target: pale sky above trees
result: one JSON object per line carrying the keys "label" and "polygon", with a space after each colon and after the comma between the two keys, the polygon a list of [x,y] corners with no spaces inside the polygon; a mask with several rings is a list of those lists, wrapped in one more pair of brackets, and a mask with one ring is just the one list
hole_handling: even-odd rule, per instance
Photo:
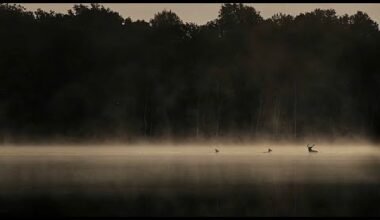
{"label": "pale sky above trees", "polygon": [[[207,22],[216,18],[218,14],[221,4],[217,3],[206,3],[202,4],[188,3],[189,4],[181,3],[174,4],[164,3],[149,4],[147,3],[136,4],[120,3],[115,4],[100,4],[120,13],[124,17],[130,17],[134,20],[140,19],[148,21],[153,18],[154,14],[165,9],[174,11],[184,22],[193,22],[197,24],[204,24]],[[265,19],[277,13],[282,13],[294,15],[305,12],[309,12],[317,8],[324,9],[335,9],[338,15],[348,14],[350,15],[354,14],[358,11],[362,11],[366,13],[375,21],[379,24],[380,22],[380,4],[361,4],[357,3],[345,4],[313,4],[297,3],[275,4],[255,3],[257,4],[245,4],[256,8]],[[75,4],[67,3],[43,4],[36,4],[21,4],[26,8],[33,11],[40,8],[46,11],[51,10],[62,13],[66,13]]]}

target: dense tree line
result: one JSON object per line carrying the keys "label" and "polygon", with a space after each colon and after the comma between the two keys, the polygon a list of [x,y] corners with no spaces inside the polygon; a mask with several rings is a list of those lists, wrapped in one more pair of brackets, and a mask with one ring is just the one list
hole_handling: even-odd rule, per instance
{"label": "dense tree line", "polygon": [[0,134],[1,138],[36,137],[68,137],[91,138],[99,137],[148,138],[209,138],[233,136],[301,139],[312,136],[323,136],[327,138],[357,136],[380,137],[380,36],[378,26],[366,13],[338,16],[334,10],[316,10],[293,16],[279,13],[265,20],[255,8],[239,4],[223,4],[217,18],[204,25],[185,23],[172,11],[159,12],[149,21],[125,19],[116,12],[97,4],[89,6],[76,5],[65,14],[39,10],[31,12],[18,5],[0,4]]}

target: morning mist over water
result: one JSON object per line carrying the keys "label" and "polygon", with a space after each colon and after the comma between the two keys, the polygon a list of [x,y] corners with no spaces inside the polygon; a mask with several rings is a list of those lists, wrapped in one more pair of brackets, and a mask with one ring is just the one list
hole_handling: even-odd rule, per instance
{"label": "morning mist over water", "polygon": [[378,146],[366,145],[318,145],[319,154],[310,154],[305,146],[290,144],[279,147],[269,145],[274,151],[265,154],[268,144],[226,145],[216,145],[220,152],[214,153],[215,145],[209,143],[204,145],[178,144],[99,145],[81,146],[3,146],[1,150],[0,163],[1,214],[48,216],[52,215],[69,216],[230,216],[373,216],[378,214],[377,203],[380,199],[378,189],[380,177],[378,173],[380,150]]}
{"label": "morning mist over water", "polygon": [[158,11],[150,21],[135,20],[98,4],[85,5],[77,4],[65,14],[40,10],[30,11],[17,4],[0,4],[0,43],[0,60],[0,215],[11,216],[110,217],[157,216],[379,216],[380,188],[380,149],[379,145],[380,129],[379,74],[380,36],[378,25],[366,12],[338,15],[334,9],[306,11],[296,15],[276,14],[265,19],[254,7],[236,3],[221,5],[218,16],[203,25],[185,22],[172,10]]}

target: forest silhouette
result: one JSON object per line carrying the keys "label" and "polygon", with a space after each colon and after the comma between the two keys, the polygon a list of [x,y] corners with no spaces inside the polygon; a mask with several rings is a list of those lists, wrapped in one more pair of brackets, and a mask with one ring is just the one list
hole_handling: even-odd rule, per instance
{"label": "forest silhouette", "polygon": [[301,140],[307,137],[322,136],[326,138],[346,138],[358,136],[378,140],[380,136],[380,36],[378,25],[365,13],[360,11],[352,15],[337,15],[335,11],[317,9],[294,16],[282,14],[276,14],[266,20],[252,7],[236,3],[221,5],[218,17],[204,25],[183,22],[173,11],[160,11],[149,21],[124,18],[116,12],[97,4],[75,6],[65,14],[39,10],[32,12],[17,4],[0,4],[0,138],[4,140],[25,138],[34,139],[47,139],[56,137],[85,139],[122,138],[127,140],[165,138],[186,138],[203,139],[225,137],[239,137]]}

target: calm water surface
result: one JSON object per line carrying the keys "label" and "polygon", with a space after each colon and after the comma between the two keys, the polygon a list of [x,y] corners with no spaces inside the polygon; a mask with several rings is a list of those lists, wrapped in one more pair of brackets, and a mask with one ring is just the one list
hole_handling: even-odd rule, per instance
{"label": "calm water surface", "polygon": [[[0,214],[18,216],[22,215],[61,216],[380,216],[380,151],[379,147],[367,145],[322,145],[315,146],[319,153],[309,154],[305,146],[297,145],[271,146],[273,153],[264,153],[269,145],[146,145],[124,146],[120,145],[98,146],[1,146],[0,151]],[[215,147],[219,149],[219,153],[214,152]]]}

